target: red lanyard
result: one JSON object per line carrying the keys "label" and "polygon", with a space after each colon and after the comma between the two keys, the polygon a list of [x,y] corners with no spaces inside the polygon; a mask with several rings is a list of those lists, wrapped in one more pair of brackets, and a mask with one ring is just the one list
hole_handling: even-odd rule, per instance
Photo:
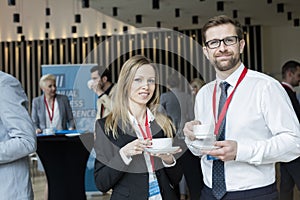
{"label": "red lanyard", "polygon": [[44,100],[47,110],[51,125],[52,123],[52,122],[54,115],[54,110],[55,96],[52,103],[52,108],[51,109],[52,113],[50,113],[49,107],[45,96],[44,95]]}
{"label": "red lanyard", "polygon": [[212,98],[213,104],[213,113],[215,121],[215,127],[214,134],[217,135],[221,124],[225,116],[234,93],[236,89],[241,82],[244,78],[246,74],[248,69],[245,67],[242,72],[242,73],[239,78],[235,87],[230,95],[227,99],[219,115],[218,120],[215,119],[217,119],[216,114],[216,89],[217,83],[215,84],[213,94],[213,100]]}
{"label": "red lanyard", "polygon": [[[145,122],[146,134],[139,123],[138,125],[139,127],[141,132],[144,139],[148,139],[152,140],[152,136],[148,121],[148,116],[146,111],[146,117]],[[150,155],[150,159],[152,168],[152,172],[156,171],[155,170],[154,164],[154,160],[153,156]]]}

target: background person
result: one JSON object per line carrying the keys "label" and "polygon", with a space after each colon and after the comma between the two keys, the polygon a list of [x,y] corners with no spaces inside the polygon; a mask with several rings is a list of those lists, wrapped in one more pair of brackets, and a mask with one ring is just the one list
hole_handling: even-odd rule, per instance
{"label": "background person", "polygon": [[[298,158],[290,162],[285,163],[283,162],[280,163],[280,200],[293,200],[294,191],[295,184],[300,191],[300,156]],[[292,103],[293,107],[298,119],[298,122],[300,122],[300,105],[297,98],[296,93],[293,87],[299,86],[300,80],[300,63],[292,60],[285,63],[282,67],[282,85],[286,91]]]}
{"label": "background person", "polygon": [[51,128],[58,130],[67,130],[67,129],[71,130],[75,129],[75,121],[73,117],[72,111],[68,97],[66,95],[56,94],[56,79],[54,75],[50,74],[46,74],[41,77],[39,84],[43,92],[41,96],[37,97],[32,100],[32,111],[31,115],[36,129],[36,134],[41,133],[44,129]]}
{"label": "background person", "polygon": [[36,138],[34,126],[27,110],[28,100],[26,95],[19,81],[10,75],[0,71],[0,88],[1,92],[0,99],[0,114],[1,112],[0,121],[0,175],[1,179],[0,184],[0,198],[8,200],[33,200],[33,194],[30,175],[28,155],[35,152],[36,148]]}
{"label": "background person", "polygon": [[291,61],[293,60],[286,62],[282,67],[282,84],[288,95],[289,96],[293,106],[295,112],[300,123],[300,104],[297,98],[296,92],[294,88],[295,87],[299,86],[300,80],[300,63],[296,61]]}
{"label": "background person", "polygon": [[194,96],[195,97],[199,90],[205,85],[205,81],[203,79],[197,78],[195,78],[190,82],[192,93]]}
{"label": "background person", "polygon": [[[160,103],[162,107],[161,111],[165,113],[172,121],[175,125],[176,129],[176,137],[180,140],[182,140],[180,143],[185,152],[183,154],[180,158],[183,167],[183,171],[184,175],[179,185],[180,197],[181,200],[187,199],[188,192],[191,200],[199,200],[202,186],[203,186],[203,178],[201,170],[199,157],[194,156],[186,146],[182,138],[183,134],[183,127],[186,122],[194,119],[193,102],[191,95],[187,93],[180,90],[180,83],[181,83],[179,75],[173,72],[168,78],[167,83],[168,91],[162,94],[160,99]],[[188,188],[188,191],[185,189]]]}
{"label": "background person", "polygon": [[[66,95],[56,94],[56,79],[54,75],[50,74],[47,74],[42,76],[40,80],[39,85],[43,92],[41,96],[37,97],[32,100],[32,110],[31,115],[35,128],[36,135],[50,129],[53,133],[57,130],[75,130],[75,122],[69,100]],[[38,157],[38,167],[39,171],[44,171],[40,160]],[[45,200],[48,199],[48,185],[46,182],[45,191]]]}
{"label": "background person", "polygon": [[150,60],[143,56],[134,56],[125,62],[121,70],[115,92],[117,95],[112,112],[105,118],[96,121],[96,132],[95,149],[97,156],[95,164],[95,181],[99,190],[105,192],[112,189],[111,200],[120,200],[131,199],[129,200],[154,199],[158,200],[167,199],[178,200],[174,188],[179,182],[182,176],[180,163],[177,163],[172,153],[158,154],[150,154],[144,151],[146,147],[150,146],[152,138],[172,137],[173,133],[172,122],[165,116],[156,111],[159,98],[158,75],[154,66]]}
{"label": "background person", "polygon": [[91,73],[91,80],[93,80],[93,85],[92,83],[91,87],[98,97],[97,104],[97,110],[96,119],[102,118],[105,117],[111,112],[112,108],[112,102],[111,98],[114,90],[114,85],[111,81],[111,74],[109,70],[108,69],[104,69],[102,73],[98,70],[103,69],[98,67],[100,66],[93,66],[90,71]]}
{"label": "background person", "polygon": [[[246,68],[242,62],[240,55],[244,51],[245,43],[243,29],[239,22],[229,17],[222,15],[211,18],[202,28],[203,52],[216,71],[216,80],[205,85],[197,94],[195,109],[195,121],[186,123],[184,130],[187,145],[195,155],[202,155],[201,164],[205,185],[201,194],[201,200],[212,199],[244,199],[269,200],[278,198],[275,173],[275,162],[288,162],[298,157],[300,153],[300,136],[299,123],[286,93],[278,81],[264,74]],[[215,142],[216,149],[201,150],[192,130],[194,124],[216,124],[215,132],[219,141]],[[222,106],[223,101],[231,104],[227,107]],[[219,110],[217,103],[221,106]]]}

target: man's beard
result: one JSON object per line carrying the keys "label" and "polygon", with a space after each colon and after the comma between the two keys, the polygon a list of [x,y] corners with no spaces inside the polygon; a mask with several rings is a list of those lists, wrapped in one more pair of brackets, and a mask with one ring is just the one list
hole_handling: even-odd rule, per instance
{"label": "man's beard", "polygon": [[227,71],[235,67],[239,61],[239,59],[237,58],[232,57],[231,59],[226,61],[229,64],[223,65],[222,63],[224,62],[215,60],[214,62],[214,66],[220,71]]}

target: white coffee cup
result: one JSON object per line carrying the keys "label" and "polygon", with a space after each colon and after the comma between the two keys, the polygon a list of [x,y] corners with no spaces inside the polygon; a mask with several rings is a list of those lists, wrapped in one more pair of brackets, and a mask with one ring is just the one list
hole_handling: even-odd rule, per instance
{"label": "white coffee cup", "polygon": [[92,88],[94,84],[94,80],[91,79],[91,81],[90,79],[87,83],[88,88],[91,89],[92,89]]}
{"label": "white coffee cup", "polygon": [[162,149],[172,147],[172,138],[154,138],[153,137],[152,142],[151,148],[156,149]]}

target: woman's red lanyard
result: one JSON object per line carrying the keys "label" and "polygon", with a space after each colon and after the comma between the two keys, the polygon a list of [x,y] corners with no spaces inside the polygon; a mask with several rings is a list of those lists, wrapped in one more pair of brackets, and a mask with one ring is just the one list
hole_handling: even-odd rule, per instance
{"label": "woman's red lanyard", "polygon": [[[146,134],[139,123],[138,125],[139,127],[143,137],[145,140],[148,139],[152,140],[152,136],[148,121],[148,116],[146,111],[145,127],[146,131]],[[150,159],[152,168],[152,172],[156,171],[155,170],[154,164],[154,160],[153,156],[150,155]]]}
{"label": "woman's red lanyard", "polygon": [[217,135],[221,124],[225,116],[234,93],[239,84],[241,83],[245,76],[248,70],[245,66],[239,78],[235,87],[230,95],[227,99],[219,115],[218,120],[215,119],[217,119],[216,114],[216,89],[217,83],[215,83],[213,94],[213,100],[212,98],[213,104],[213,113],[215,121],[215,127],[214,134]]}
{"label": "woman's red lanyard", "polygon": [[50,121],[51,126],[52,125],[52,121],[54,116],[54,110],[55,96],[52,103],[52,108],[51,109],[52,113],[50,113],[49,107],[45,96],[44,95],[44,100],[47,110]]}

